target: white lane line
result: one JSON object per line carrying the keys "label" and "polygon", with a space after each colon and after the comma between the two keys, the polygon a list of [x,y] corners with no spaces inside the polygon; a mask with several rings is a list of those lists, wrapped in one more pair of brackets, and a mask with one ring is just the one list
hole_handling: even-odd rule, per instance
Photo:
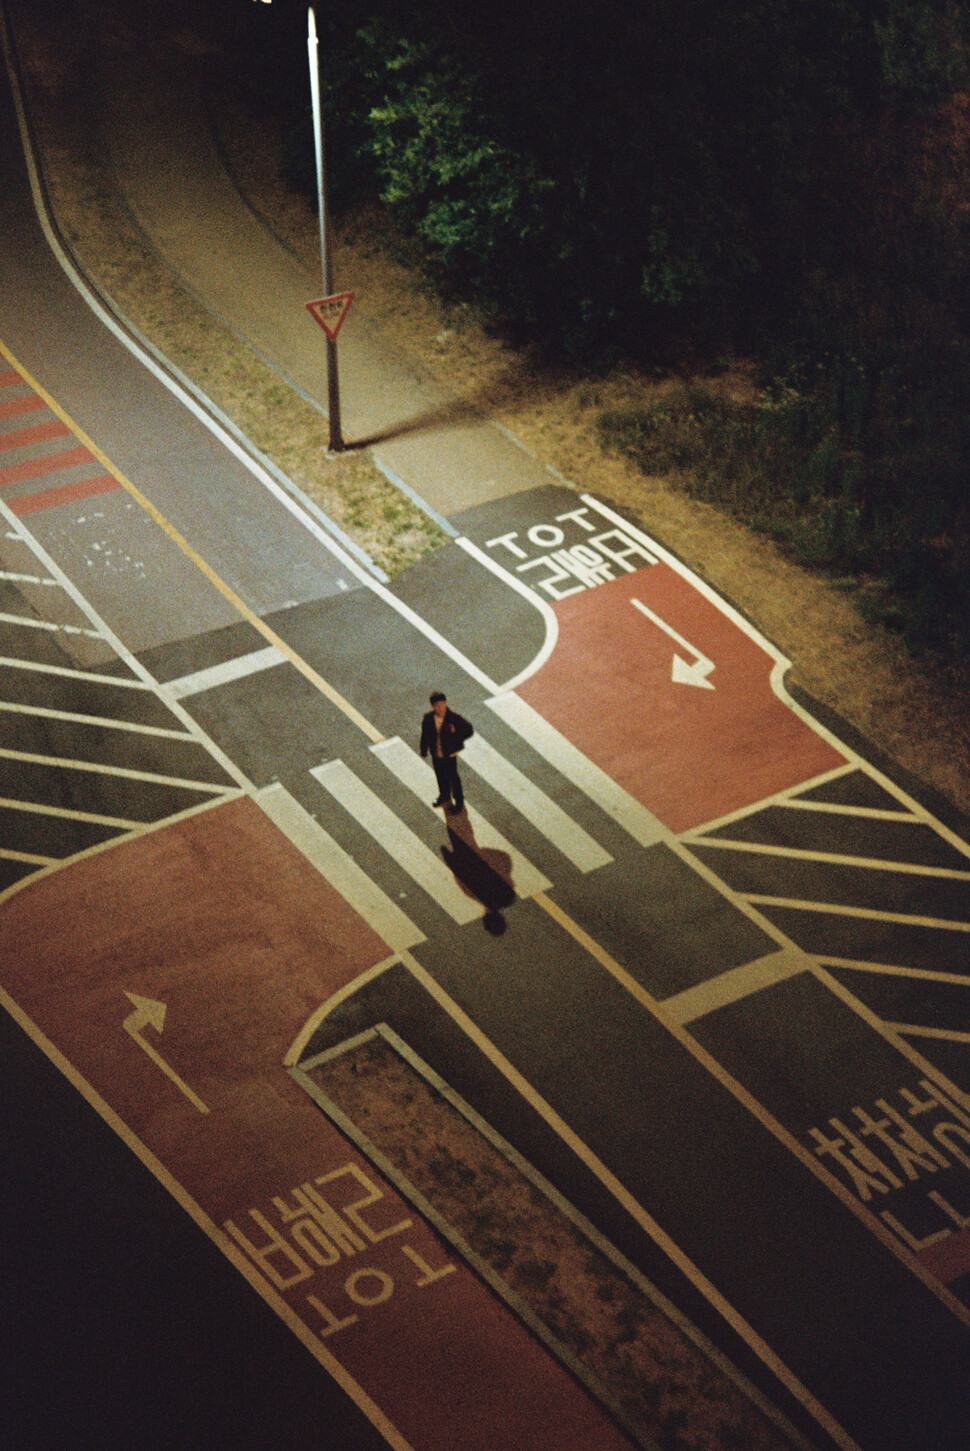
{"label": "white lane line", "polygon": [[134,830],[145,826],[144,822],[53,806],[42,803],[28,802],[12,798],[0,798],[0,809],[8,809],[33,814],[66,819],[116,828],[122,830]]}
{"label": "white lane line", "polygon": [[43,577],[0,570],[0,579],[15,583],[25,583],[33,585],[59,587],[57,580],[47,577]]}
{"label": "white lane line", "polygon": [[[519,897],[528,897],[551,889],[551,882],[513,846],[473,807],[466,803],[465,809],[471,828],[474,845],[480,849],[499,851],[509,857],[512,886]],[[437,817],[437,811],[431,804],[432,796],[437,794],[437,785],[433,770],[409,747],[398,736],[375,745],[370,749],[406,787]]]}
{"label": "white lane line", "polygon": [[10,657],[0,656],[0,666],[9,668],[85,681],[153,693],[151,685],[140,679],[111,676],[68,667],[58,666]]}
{"label": "white lane line", "polygon": [[927,824],[928,818],[922,819],[911,812],[880,808],[841,805],[833,803],[806,801],[794,798],[780,797],[775,804],[788,809],[857,817],[875,820],[896,821],[920,824]]}
{"label": "white lane line", "polygon": [[0,847],[0,858],[25,864],[43,867],[53,865],[57,859],[18,851],[13,849]]}
{"label": "white lane line", "polygon": [[307,1020],[283,1057],[283,1065],[290,1068],[298,1063],[314,1034],[326,1018],[343,1002],[353,997],[371,982],[403,960],[398,952],[374,965],[340,988],[317,1007]]}
{"label": "white lane line", "polygon": [[970,1032],[933,1028],[903,1023],[887,1022],[886,1026],[893,1031],[902,1034],[970,1044]]}
{"label": "white lane line", "polygon": [[4,748],[0,748],[0,759],[7,759],[46,766],[60,770],[66,769],[104,774],[130,780],[180,788],[216,795],[235,793],[236,788],[228,784],[217,785],[212,783],[101,763],[59,757]]}
{"label": "white lane line", "polygon": [[485,703],[530,746],[640,844],[646,846],[673,839],[672,834],[659,820],[519,697],[510,692],[489,698]]}
{"label": "white lane line", "polygon": [[263,648],[165,683],[165,690],[175,701],[203,692],[273,667],[287,663],[286,658],[274,645]]}
{"label": "white lane line", "polygon": [[693,848],[704,847],[779,857],[790,859],[864,868],[937,878],[970,881],[970,871],[922,865],[918,863],[900,862],[889,859],[870,858],[813,850],[716,838],[692,838],[690,844]]}
{"label": "white lane line", "polygon": [[198,745],[193,733],[139,723],[47,708],[0,700],[0,711],[100,727],[121,730],[171,739],[188,740]]}
{"label": "white lane line", "polygon": [[613,860],[610,854],[533,782],[480,736],[476,734],[466,742],[462,758],[480,776],[513,806],[553,845],[575,866],[584,873],[605,865]]}
{"label": "white lane line", "polygon": [[819,955],[815,960],[823,967],[831,967],[888,976],[894,976],[957,984],[963,986],[970,986],[970,975],[963,975],[941,970],[923,969],[827,955]]}
{"label": "white lane line", "polygon": [[522,580],[503,568],[497,560],[487,554],[466,537],[460,536],[454,542],[485,568],[502,580],[508,587],[527,600],[541,615],[545,628],[545,639],[538,653],[523,670],[504,684],[503,691],[510,691],[523,681],[536,673],[552,654],[558,641],[559,630],[558,619],[552,606]]}
{"label": "white lane line", "polygon": [[424,935],[406,915],[280,784],[276,783],[255,792],[254,799],[267,816],[348,904],[394,952],[401,952],[426,940]]}
{"label": "white lane line", "polygon": [[682,1026],[717,1009],[745,998],[769,986],[787,979],[813,967],[812,959],[798,950],[782,949],[726,972],[664,1000],[661,1005],[665,1014]]}
{"label": "white lane line", "polygon": [[[19,616],[4,612],[0,612],[0,623],[55,632],[83,635],[95,639],[103,639],[99,631],[66,624],[58,624],[36,618]],[[17,535],[12,537],[21,538]]]}
{"label": "white lane line", "polygon": [[970,922],[936,918],[798,899],[792,899],[760,894],[744,894],[744,900],[753,904],[786,908],[907,925],[925,926],[929,928],[970,932]]}
{"label": "white lane line", "polygon": [[312,769],[311,774],[348,813],[454,921],[463,926],[485,914],[482,904],[464,892],[440,855],[436,854],[414,833],[341,761],[334,761]]}
{"label": "white lane line", "polygon": [[679,834],[682,841],[689,842],[710,832],[757,814],[774,805],[788,805],[792,803],[792,793],[813,789],[856,770],[854,763],[826,772],[766,797],[719,817],[708,820]]}

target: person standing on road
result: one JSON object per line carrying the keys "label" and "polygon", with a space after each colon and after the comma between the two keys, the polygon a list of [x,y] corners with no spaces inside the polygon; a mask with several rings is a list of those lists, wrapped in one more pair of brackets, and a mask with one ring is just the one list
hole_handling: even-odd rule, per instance
{"label": "person standing on road", "polygon": [[445,695],[438,690],[430,694],[431,709],[423,716],[420,743],[420,753],[423,758],[430,754],[437,779],[439,794],[433,805],[445,807],[449,814],[456,814],[462,811],[464,804],[463,790],[457,767],[457,755],[463,749],[464,743],[473,733],[473,727],[469,722],[448,707]]}

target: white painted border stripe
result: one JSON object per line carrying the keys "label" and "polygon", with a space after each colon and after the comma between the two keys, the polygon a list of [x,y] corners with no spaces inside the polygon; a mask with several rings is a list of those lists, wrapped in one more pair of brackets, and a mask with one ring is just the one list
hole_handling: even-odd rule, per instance
{"label": "white painted border stripe", "polygon": [[[463,891],[441,857],[434,852],[394,814],[386,804],[339,759],[311,769],[311,775],[348,813],[455,922],[462,926],[481,917],[485,911],[482,904]],[[388,943],[401,951],[397,943]]]}
{"label": "white painted border stripe", "polygon": [[945,879],[960,880],[970,882],[970,872],[888,859],[860,857],[844,854],[719,838],[699,838],[692,835],[690,845],[694,851],[701,847],[804,861],[809,861]]}
{"label": "white painted border stripe", "polygon": [[828,903],[778,897],[764,894],[744,894],[744,901],[754,904],[781,907],[834,915],[928,927],[936,929],[970,932],[970,922],[936,918]]}
{"label": "white painted border stripe", "polygon": [[522,772],[504,757],[482,737],[476,734],[466,742],[463,757],[469,766],[513,806],[578,869],[585,873],[605,865],[614,860],[609,853]]}
{"label": "white painted border stripe", "polygon": [[761,990],[812,968],[813,960],[797,950],[783,949],[730,970],[664,1000],[661,1005],[665,1014],[682,1026],[720,1008],[741,1000]]}
{"label": "white painted border stripe", "polygon": [[[0,623],[9,624],[22,627],[40,629],[55,633],[60,632],[83,635],[92,638],[99,639],[103,638],[99,631],[66,624],[59,624],[35,618],[19,616],[4,612],[0,612]],[[23,542],[21,534],[13,535],[8,531],[6,538],[14,537]]]}
{"label": "white painted border stripe", "polygon": [[136,830],[144,826],[143,822],[38,803],[0,797],[0,809],[20,811],[25,813],[106,826],[126,831]]}
{"label": "white painted border stripe", "polygon": [[279,665],[287,663],[286,657],[273,645],[263,648],[165,683],[165,690],[172,699],[177,700],[200,693]]}
{"label": "white painted border stripe", "polygon": [[0,656],[0,666],[35,673],[45,674],[106,685],[151,692],[153,687],[144,680],[93,673],[84,670],[19,659],[11,657]]}
{"label": "white painted border stripe", "polygon": [[[551,889],[551,882],[536,868],[475,809],[466,803],[465,807],[475,846],[484,850],[496,850],[510,857],[512,885],[518,897],[525,898]],[[431,792],[437,793],[437,783],[432,769],[398,736],[376,744],[371,749],[403,785],[407,787],[435,816],[436,810],[431,803]]]}
{"label": "white painted border stripe", "polygon": [[352,908],[394,952],[401,952],[424,941],[425,935],[281,785],[275,783],[254,793],[254,799],[267,816]]}
{"label": "white painted border stripe", "polygon": [[455,543],[485,568],[500,579],[514,592],[527,600],[541,615],[545,625],[546,633],[543,645],[526,667],[501,687],[503,691],[510,691],[537,672],[546,662],[558,643],[559,630],[558,619],[551,605],[534,591],[523,581],[503,568],[497,560],[487,554],[465,536],[456,537]]}
{"label": "white painted border stripe", "polygon": [[187,740],[196,744],[193,734],[189,732],[148,725],[142,723],[102,717],[0,700],[0,711],[99,727],[155,736],[168,739]]}
{"label": "white painted border stripe", "polygon": [[46,766],[61,770],[65,769],[109,775],[120,778],[217,795],[235,792],[237,788],[225,783],[220,785],[184,778],[174,777],[162,774],[78,759],[61,758],[37,753],[23,752],[7,748],[0,748],[0,760],[7,759]]}
{"label": "white painted border stripe", "polygon": [[658,819],[595,764],[522,699],[510,692],[488,699],[485,703],[533,749],[598,806],[642,846],[651,846],[662,840],[672,840],[672,835]]}

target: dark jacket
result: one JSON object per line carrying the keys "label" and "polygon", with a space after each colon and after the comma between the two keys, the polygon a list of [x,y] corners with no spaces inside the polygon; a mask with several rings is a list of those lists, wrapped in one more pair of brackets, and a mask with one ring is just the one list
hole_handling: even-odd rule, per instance
{"label": "dark jacket", "polygon": [[[461,751],[465,742],[473,733],[473,726],[457,713],[447,708],[441,725],[441,748],[443,756],[451,756]],[[434,755],[436,736],[435,715],[433,709],[423,715],[420,744],[420,756]]]}

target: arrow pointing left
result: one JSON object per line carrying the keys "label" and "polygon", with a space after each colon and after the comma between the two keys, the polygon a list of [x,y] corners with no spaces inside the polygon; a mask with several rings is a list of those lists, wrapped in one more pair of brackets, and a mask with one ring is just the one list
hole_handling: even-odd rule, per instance
{"label": "arrow pointing left", "polygon": [[142,1030],[150,1026],[160,1034],[163,1028],[167,1009],[167,1004],[125,991],[125,995],[133,1005],[134,1009],[123,1022],[123,1028],[201,1113],[208,1113],[209,1109],[195,1093],[142,1035]]}

